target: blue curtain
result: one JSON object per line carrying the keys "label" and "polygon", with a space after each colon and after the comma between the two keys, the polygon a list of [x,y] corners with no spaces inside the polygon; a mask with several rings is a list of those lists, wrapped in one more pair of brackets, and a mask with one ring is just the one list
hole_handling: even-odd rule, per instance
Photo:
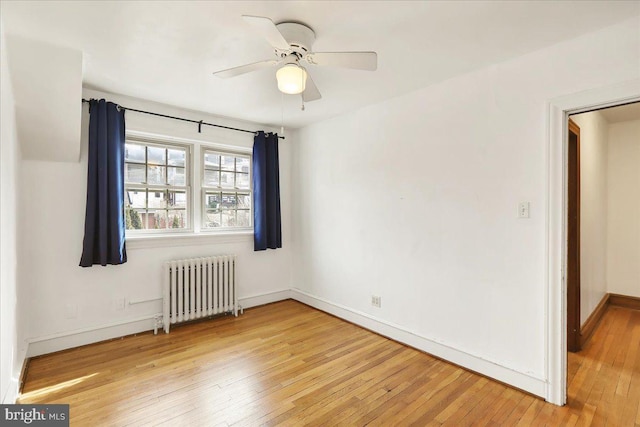
{"label": "blue curtain", "polygon": [[281,219],[279,173],[278,136],[274,133],[267,133],[260,131],[254,136],[253,155],[252,161],[254,208],[254,251],[282,248],[281,227]]}
{"label": "blue curtain", "polygon": [[97,264],[104,266],[108,264],[121,264],[126,262],[124,206],[124,166],[125,128],[124,111],[115,104],[102,99],[98,101],[91,99],[90,106],[87,195],[84,240],[80,266],[87,267]]}

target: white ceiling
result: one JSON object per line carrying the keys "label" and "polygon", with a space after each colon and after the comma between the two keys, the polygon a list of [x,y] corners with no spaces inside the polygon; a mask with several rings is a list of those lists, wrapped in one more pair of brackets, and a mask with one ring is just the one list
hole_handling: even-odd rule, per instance
{"label": "white ceiling", "polygon": [[[611,25],[640,13],[640,1],[600,1],[578,2],[554,1],[426,1],[266,1],[156,2],[126,1],[13,2],[2,0],[0,10],[6,32],[82,50],[84,54],[84,86],[219,115],[279,126],[283,116],[286,127],[299,127],[402,94],[490,64],[502,61]],[[305,23],[316,31],[315,51],[374,50],[379,53],[379,69],[373,72],[311,66],[307,67],[324,97],[307,105],[304,112],[300,110],[300,96],[281,95],[276,86],[274,68],[226,80],[212,76],[210,72],[272,57],[272,48],[240,19],[243,14],[266,16],[278,23],[293,20]]]}
{"label": "white ceiling", "polygon": [[609,123],[615,123],[634,120],[640,120],[640,101],[635,103],[629,104],[603,109],[599,111],[605,118]]}

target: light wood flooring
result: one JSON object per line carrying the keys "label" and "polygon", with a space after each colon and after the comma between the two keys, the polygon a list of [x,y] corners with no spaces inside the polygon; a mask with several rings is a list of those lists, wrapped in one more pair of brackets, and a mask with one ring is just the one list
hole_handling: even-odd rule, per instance
{"label": "light wood flooring", "polygon": [[148,333],[69,350],[32,359],[20,403],[70,403],[71,426],[114,426],[165,425],[169,426],[280,425],[357,425],[486,425],[503,426],[526,425],[577,425],[640,426],[640,311],[610,306],[592,339],[580,354],[569,354],[569,401],[567,406],[560,408],[535,397],[437,359],[294,301],[289,300],[248,310],[238,318],[226,317],[175,328],[169,335]]}

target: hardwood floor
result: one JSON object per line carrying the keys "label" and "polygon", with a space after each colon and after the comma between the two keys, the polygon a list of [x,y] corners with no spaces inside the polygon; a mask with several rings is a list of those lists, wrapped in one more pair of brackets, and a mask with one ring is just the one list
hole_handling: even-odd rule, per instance
{"label": "hardwood floor", "polygon": [[228,317],[174,328],[169,335],[148,333],[60,352],[32,359],[20,403],[70,403],[71,426],[183,425],[187,426],[262,425],[449,425],[454,426],[477,425],[579,425],[640,426],[640,311],[610,306],[593,336],[580,354],[569,354],[569,403],[561,409],[532,396],[452,365],[296,302],[289,300],[249,310],[239,318]]}

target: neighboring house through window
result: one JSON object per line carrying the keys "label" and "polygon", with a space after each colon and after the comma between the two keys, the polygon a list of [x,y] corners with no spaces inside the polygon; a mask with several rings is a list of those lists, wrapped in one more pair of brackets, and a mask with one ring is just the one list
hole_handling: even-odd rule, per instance
{"label": "neighboring house through window", "polygon": [[[198,144],[184,144],[127,136],[125,150],[125,221],[128,235],[155,233],[196,232],[203,231],[251,229],[252,224],[251,156],[247,153],[233,152]],[[200,162],[191,162],[194,149],[200,158]],[[201,178],[193,180],[192,186],[192,176]],[[197,216],[194,209],[200,210]]]}
{"label": "neighboring house through window", "polygon": [[250,156],[223,152],[218,150],[202,149],[203,179],[203,192],[204,196],[203,209],[203,228],[245,228],[251,226],[251,208],[252,198],[251,191]]}

